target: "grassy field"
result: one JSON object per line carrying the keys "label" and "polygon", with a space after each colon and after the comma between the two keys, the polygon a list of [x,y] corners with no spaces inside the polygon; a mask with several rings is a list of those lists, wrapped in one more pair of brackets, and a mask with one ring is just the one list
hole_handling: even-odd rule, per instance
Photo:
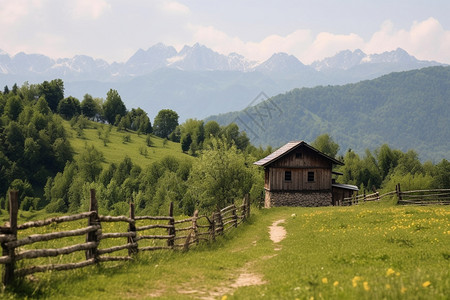
{"label": "grassy field", "polygon": [[[111,127],[108,138],[109,142],[105,144],[102,138],[109,128],[109,125],[88,121],[89,127],[82,130],[81,137],[78,133],[77,130],[71,127],[69,121],[64,121],[64,126],[69,136],[70,142],[75,152],[75,158],[87,146],[93,145],[98,150],[104,154],[105,161],[104,162],[108,164],[113,162],[117,164],[121,162],[126,155],[130,157],[133,163],[137,164],[143,168],[148,165],[168,155],[174,156],[178,158],[193,159],[189,155],[182,153],[180,144],[169,141],[164,145],[163,139],[153,135],[150,135],[153,146],[148,147],[146,141],[147,135],[143,134],[138,135],[135,131],[117,131],[117,127]],[[130,141],[125,141],[128,135]]]}
{"label": "grassy field", "polygon": [[[0,294],[3,298],[96,299],[144,299],[149,298],[172,299],[394,299],[448,299],[450,291],[450,208],[441,206],[418,207],[394,206],[389,203],[369,203],[358,206],[346,207],[295,208],[254,209],[250,220],[214,243],[202,245],[186,253],[170,252],[141,253],[133,263],[112,263],[71,271],[37,274],[14,289]],[[287,232],[286,238],[277,244],[270,239],[268,227],[276,220],[285,220],[281,224]]]}

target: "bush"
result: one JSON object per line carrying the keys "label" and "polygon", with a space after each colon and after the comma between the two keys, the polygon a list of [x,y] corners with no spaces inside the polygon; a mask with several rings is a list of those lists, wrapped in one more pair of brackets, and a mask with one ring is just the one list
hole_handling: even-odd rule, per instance
{"label": "bush", "polygon": [[46,211],[49,213],[62,212],[66,212],[67,210],[66,204],[62,198],[60,198],[46,206]]}

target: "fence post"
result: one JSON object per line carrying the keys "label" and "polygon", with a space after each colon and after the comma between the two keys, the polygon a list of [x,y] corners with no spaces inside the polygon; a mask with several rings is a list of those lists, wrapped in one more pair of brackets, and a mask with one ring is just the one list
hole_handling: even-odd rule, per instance
{"label": "fence post", "polygon": [[[9,223],[9,234],[13,236],[13,240],[17,240],[17,226],[18,204],[18,191],[12,189],[9,193],[9,216],[10,214]],[[2,280],[4,285],[6,286],[14,281],[15,257],[15,248],[6,246],[3,242],[2,245],[2,256],[8,256],[10,259],[9,263],[6,263],[4,267],[4,271]]]}
{"label": "fence post", "polygon": [[172,248],[174,247],[175,235],[175,225],[173,217],[173,202],[170,202],[169,211],[169,217],[171,217],[171,218],[168,223],[168,225],[172,226],[169,228],[168,229],[168,235],[171,236],[167,241],[167,246]]}
{"label": "fence post", "polygon": [[[128,232],[134,232],[135,235],[133,236],[128,237],[128,243],[133,244],[135,244],[137,239],[136,234],[135,215],[135,207],[134,203],[130,201],[130,207],[129,218],[133,220],[135,222],[129,224]],[[128,255],[130,256],[137,253],[138,251],[138,247],[137,245],[128,249]]]}
{"label": "fence post", "polygon": [[216,228],[215,223],[215,213],[213,212],[211,217],[210,228],[209,227],[210,233],[210,239],[213,241],[215,241],[215,232]]}
{"label": "fence post", "polygon": [[193,234],[193,241],[195,241],[197,245],[199,243],[198,234],[198,228],[197,224],[198,214],[199,214],[198,210],[195,210],[192,220]]}
{"label": "fence post", "polygon": [[398,201],[399,203],[402,199],[401,190],[400,184],[399,182],[396,186],[396,190]]}
{"label": "fence post", "polygon": [[217,221],[218,227],[218,235],[223,234],[224,229],[222,217],[220,210],[219,212],[216,212]]}
{"label": "fence post", "polygon": [[234,223],[234,225],[232,226],[237,227],[237,219],[238,221],[237,213],[237,209],[235,203],[234,205],[233,203],[234,207],[232,210],[232,216]]}
{"label": "fence post", "polygon": [[363,195],[363,202],[366,202],[366,191],[364,188]]}
{"label": "fence post", "polygon": [[249,194],[245,194],[244,201],[245,207],[244,205],[245,209],[245,214],[244,216],[247,220],[250,216],[250,199]]}
{"label": "fence post", "polygon": [[[96,231],[88,232],[86,238],[86,242],[94,242],[96,243],[96,247],[91,249],[86,250],[86,259],[89,259],[94,258],[95,261],[98,262],[98,246],[100,238],[101,230],[101,228]],[[98,216],[98,205],[96,197],[96,193],[95,189],[91,189],[90,192],[90,204],[89,211],[94,213],[89,217],[88,222],[88,226],[99,225],[101,226]]]}

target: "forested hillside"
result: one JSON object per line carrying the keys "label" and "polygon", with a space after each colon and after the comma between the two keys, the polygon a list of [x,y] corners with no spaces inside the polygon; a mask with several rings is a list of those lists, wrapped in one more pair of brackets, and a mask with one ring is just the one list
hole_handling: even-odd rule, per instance
{"label": "forested hillside", "polygon": [[450,105],[450,67],[431,67],[418,70],[389,74],[373,80],[339,86],[325,86],[297,89],[274,97],[256,106],[241,111],[211,117],[207,120],[215,120],[222,124],[236,122],[240,128],[244,129],[254,145],[269,145],[277,147],[291,140],[300,140],[311,141],[320,134],[329,133],[340,146],[342,154],[350,148],[361,154],[367,148],[372,150],[385,143],[404,151],[413,149],[417,151],[422,162],[430,159],[436,162],[444,158],[450,158]]}

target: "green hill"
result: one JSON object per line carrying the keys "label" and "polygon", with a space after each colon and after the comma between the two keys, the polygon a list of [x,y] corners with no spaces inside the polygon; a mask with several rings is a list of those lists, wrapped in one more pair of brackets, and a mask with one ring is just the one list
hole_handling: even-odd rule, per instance
{"label": "green hill", "polygon": [[[138,165],[142,168],[169,155],[177,158],[186,159],[193,159],[193,157],[183,153],[179,143],[175,143],[161,138],[150,134],[151,148],[147,144],[147,135],[143,134],[138,135],[135,131],[117,131],[117,127],[113,126],[109,129],[109,125],[92,122],[88,121],[88,126],[80,132],[74,127],[71,126],[68,120],[63,123],[69,137],[69,141],[75,153],[75,160],[80,152],[81,153],[86,146],[93,146],[98,150],[102,152],[104,156],[104,163],[108,164],[112,163],[119,164],[126,156],[130,157],[133,163]],[[110,141],[104,144],[104,135],[109,130],[108,139]]]}
{"label": "green hill", "polygon": [[277,147],[291,140],[313,141],[320,134],[329,133],[340,146],[341,153],[350,148],[361,154],[367,147],[372,150],[385,143],[403,151],[414,149],[419,153],[420,159],[437,161],[443,158],[450,159],[450,105],[450,67],[431,67],[413,71],[394,73],[372,80],[340,86],[325,86],[297,89],[274,97],[257,105],[241,111],[211,117],[207,120],[215,120],[222,124],[236,122],[240,128],[245,129],[253,144],[258,145],[270,145]]}

